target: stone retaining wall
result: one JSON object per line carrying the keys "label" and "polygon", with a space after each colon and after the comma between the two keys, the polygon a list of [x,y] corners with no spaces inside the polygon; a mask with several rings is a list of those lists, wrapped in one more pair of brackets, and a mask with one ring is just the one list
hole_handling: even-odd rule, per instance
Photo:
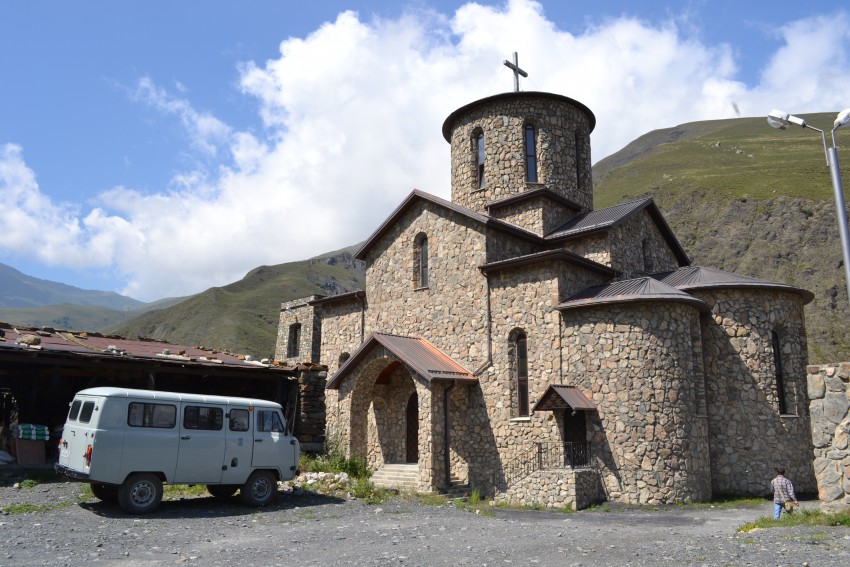
{"label": "stone retaining wall", "polygon": [[811,429],[814,448],[814,466],[821,506],[824,511],[831,512],[847,509],[850,505],[850,362],[807,367],[808,394],[810,401]]}
{"label": "stone retaining wall", "polygon": [[574,510],[581,510],[604,500],[599,473],[594,469],[569,469],[564,469],[535,471],[521,481],[509,487],[507,491],[496,495],[494,501],[515,506],[541,506],[547,508],[565,508],[570,507]]}

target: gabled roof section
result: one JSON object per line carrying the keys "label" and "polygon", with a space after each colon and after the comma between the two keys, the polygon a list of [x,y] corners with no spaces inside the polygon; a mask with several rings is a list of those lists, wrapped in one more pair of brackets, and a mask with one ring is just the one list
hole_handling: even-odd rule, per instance
{"label": "gabled roof section", "polygon": [[338,389],[341,383],[358,365],[363,358],[377,347],[383,347],[412,370],[429,382],[453,380],[460,380],[472,382],[478,382],[471,373],[431,343],[421,337],[408,337],[396,335],[379,333],[371,333],[363,343],[339,369],[327,384],[326,389]]}
{"label": "gabled roof section", "polygon": [[691,305],[704,312],[710,311],[708,304],[699,299],[651,277],[643,277],[634,279],[619,281],[604,285],[587,288],[570,297],[555,308],[562,311],[620,303],[651,302],[656,301],[685,303]]}
{"label": "gabled roof section", "polygon": [[561,261],[603,274],[608,277],[614,277],[620,274],[619,272],[607,266],[588,259],[567,250],[551,250],[512,258],[480,265],[479,268],[484,274],[488,274],[506,269],[510,269],[539,263],[547,261]]}
{"label": "gabled roof section", "polygon": [[739,288],[772,289],[788,291],[800,295],[806,305],[813,300],[814,294],[807,290],[789,285],[723,271],[717,269],[694,266],[688,266],[669,272],[655,274],[651,277],[682,290],[718,289],[727,288]]}
{"label": "gabled roof section", "polygon": [[605,232],[621,224],[646,208],[659,230],[681,265],[689,265],[690,261],[687,255],[655,203],[651,198],[646,198],[598,210],[577,216],[544,237],[547,242],[577,239],[600,232]]}
{"label": "gabled roof section", "polygon": [[527,200],[540,197],[545,198],[579,212],[582,207],[577,203],[558,194],[549,189],[544,188],[534,189],[535,190],[526,191],[498,200],[490,202],[486,206],[489,212],[495,209],[514,204]]}
{"label": "gabled roof section", "polygon": [[574,411],[597,411],[596,405],[589,399],[575,386],[563,385],[550,385],[532,409],[532,412],[541,411],[551,411],[559,409],[570,409]]}
{"label": "gabled roof section", "polygon": [[369,237],[354,255],[355,259],[364,260],[367,252],[380,240],[407,210],[418,202],[425,201],[454,212],[487,227],[492,228],[535,243],[541,244],[543,240],[535,234],[508,223],[477,212],[420,190],[414,189],[405,199],[390,215],[374,233]]}

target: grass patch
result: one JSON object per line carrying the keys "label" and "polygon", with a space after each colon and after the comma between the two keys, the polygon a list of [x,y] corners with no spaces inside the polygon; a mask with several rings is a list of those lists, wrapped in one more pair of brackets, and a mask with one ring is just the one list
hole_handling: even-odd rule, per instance
{"label": "grass patch", "polygon": [[206,488],[206,485],[169,485],[167,484],[163,486],[163,500],[175,500],[183,498],[193,498],[205,496],[210,496],[210,495]]}
{"label": "grass patch", "polygon": [[299,461],[299,468],[301,472],[322,472],[334,474],[345,473],[352,478],[369,478],[371,473],[366,464],[365,460],[347,458],[339,443],[329,438],[325,443],[326,451],[318,456],[301,454]]}
{"label": "grass patch", "polygon": [[24,514],[45,512],[70,506],[70,502],[56,502],[58,503],[35,505],[37,504],[12,504],[2,508],[3,512],[10,515],[17,514]]}
{"label": "grass patch", "polygon": [[764,529],[780,527],[803,526],[807,525],[812,526],[841,526],[850,527],[850,510],[844,512],[833,514],[826,514],[818,510],[804,510],[789,514],[784,514],[778,521],[771,517],[763,516],[752,522],[745,523],[738,528],[738,532],[747,533],[757,529]]}
{"label": "grass patch", "polygon": [[40,484],[48,482],[54,482],[60,479],[54,471],[29,471],[27,474],[25,479],[19,483],[19,487],[27,489],[32,488]]}
{"label": "grass patch", "polygon": [[437,493],[415,493],[410,496],[416,503],[428,506],[441,506],[446,504],[450,500],[445,495]]}

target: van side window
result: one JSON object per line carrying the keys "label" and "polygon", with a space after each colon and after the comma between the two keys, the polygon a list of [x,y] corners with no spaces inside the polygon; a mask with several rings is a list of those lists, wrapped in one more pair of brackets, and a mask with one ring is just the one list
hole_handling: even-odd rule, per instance
{"label": "van side window", "polygon": [[248,431],[249,425],[249,411],[242,409],[230,409],[229,426],[230,431],[234,431],[241,432]]}
{"label": "van side window", "polygon": [[172,405],[133,402],[129,404],[127,422],[129,426],[136,427],[173,428],[176,424],[176,406]]}
{"label": "van side window", "polygon": [[284,429],[282,421],[278,413],[272,410],[259,410],[257,413],[257,430],[261,432],[283,432]]}
{"label": "van side window", "polygon": [[94,410],[95,404],[93,401],[88,401],[82,404],[82,409],[79,416],[79,421],[82,423],[89,423]]}
{"label": "van side window", "polygon": [[209,430],[221,430],[223,426],[223,410],[220,408],[197,406],[186,406],[184,410],[183,427],[186,429]]}
{"label": "van side window", "polygon": [[71,405],[68,416],[68,421],[76,421],[81,407],[82,402],[79,400],[74,400]]}

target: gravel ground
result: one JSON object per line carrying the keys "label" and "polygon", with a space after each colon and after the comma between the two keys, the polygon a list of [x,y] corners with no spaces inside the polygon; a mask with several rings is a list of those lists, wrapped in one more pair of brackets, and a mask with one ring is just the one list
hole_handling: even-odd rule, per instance
{"label": "gravel ground", "polygon": [[[503,566],[514,564],[573,566],[736,565],[771,566],[777,565],[850,566],[850,527],[796,527],[759,530],[745,534],[735,533],[740,524],[771,513],[771,502],[751,507],[725,508],[682,506],[651,510],[610,505],[572,514],[524,510],[496,509],[493,515],[478,515],[450,504],[427,505],[401,497],[378,505],[305,493],[300,496],[281,491],[272,506],[259,510],[244,508],[236,500],[224,502],[205,496],[164,502],[158,511],[148,516],[127,516],[117,506],[80,498],[84,485],[70,482],[47,482],[28,488],[13,488],[14,475],[0,471],[0,508],[15,504],[58,506],[46,511],[0,515],[0,566],[79,565],[94,561],[104,565],[226,565],[230,567],[286,565],[448,565]],[[817,507],[817,502],[804,502],[804,507]]]}

